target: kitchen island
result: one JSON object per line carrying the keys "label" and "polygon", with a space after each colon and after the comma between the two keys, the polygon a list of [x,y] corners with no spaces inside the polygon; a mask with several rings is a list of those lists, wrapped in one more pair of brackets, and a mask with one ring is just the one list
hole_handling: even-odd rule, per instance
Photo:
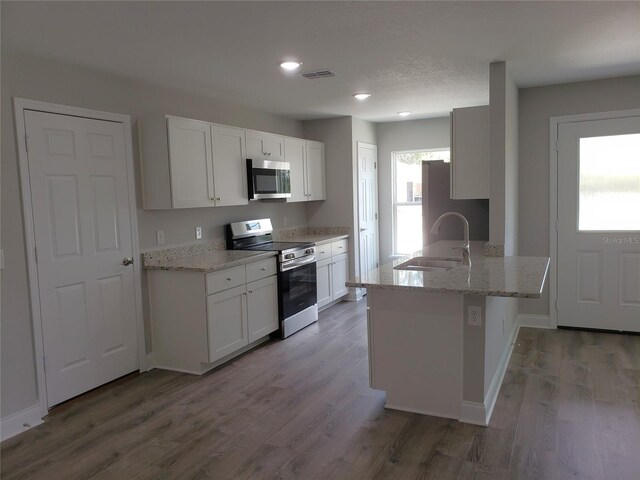
{"label": "kitchen island", "polygon": [[366,280],[357,278],[346,283],[348,287],[367,288],[370,387],[386,391],[388,408],[455,419],[468,423],[488,425],[517,332],[518,298],[539,298],[547,275],[549,257],[484,257],[483,242],[471,242],[471,265],[463,265],[458,241],[440,241],[414,254],[382,266],[368,273]]}

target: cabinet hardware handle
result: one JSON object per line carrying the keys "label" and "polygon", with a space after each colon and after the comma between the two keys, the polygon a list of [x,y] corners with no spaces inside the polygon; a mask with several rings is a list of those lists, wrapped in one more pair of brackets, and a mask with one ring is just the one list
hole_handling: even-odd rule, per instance
{"label": "cabinet hardware handle", "polygon": [[226,278],[227,281],[231,281],[232,279],[229,277]]}
{"label": "cabinet hardware handle", "polygon": [[248,293],[253,293],[253,291],[251,290],[249,290]]}
{"label": "cabinet hardware handle", "polygon": [[259,269],[262,271],[266,271],[266,268],[262,267],[264,268]]}
{"label": "cabinet hardware handle", "polygon": [[241,292],[243,293],[241,294],[246,296],[248,294],[245,292]]}
{"label": "cabinet hardware handle", "polygon": [[221,201],[221,197],[216,197],[215,200],[217,201]]}

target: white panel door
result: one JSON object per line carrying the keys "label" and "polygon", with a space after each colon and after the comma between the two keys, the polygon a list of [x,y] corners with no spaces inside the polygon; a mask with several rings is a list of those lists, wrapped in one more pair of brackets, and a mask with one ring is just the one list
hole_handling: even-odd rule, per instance
{"label": "white panel door", "polygon": [[305,165],[306,161],[305,155],[306,151],[305,144],[305,140],[295,138],[285,137],[284,144],[285,153],[284,158],[290,165],[291,198],[287,198],[287,202],[299,202],[308,200],[307,190]]}
{"label": "white panel door", "polygon": [[326,200],[325,164],[325,156],[324,143],[313,141],[306,141],[306,177],[307,199],[311,201],[320,200]]}
{"label": "white panel door", "polygon": [[640,331],[640,116],[614,119],[559,124],[558,132],[558,325],[622,331]]}
{"label": "white panel door", "polygon": [[248,327],[248,342],[250,343],[263,337],[277,330],[279,326],[278,309],[277,282],[277,278],[275,275],[247,284],[247,305]]}
{"label": "white panel door", "polygon": [[207,297],[207,317],[209,348],[209,361],[213,362],[231,353],[248,344],[246,286],[242,285]]}
{"label": "white panel door", "polygon": [[168,135],[170,166],[172,207],[177,208],[206,207],[215,205],[215,195],[213,181],[213,172],[210,123],[193,120],[169,117],[167,120],[168,124]]}
{"label": "white panel door", "polygon": [[246,161],[244,145],[244,129],[215,125],[211,125],[211,131],[213,158],[213,170],[215,201],[216,206],[227,206],[248,204],[246,166]]}
{"label": "white panel door", "polygon": [[54,405],[135,370],[138,366],[133,266],[123,264],[123,258],[132,256],[130,212],[136,205],[129,205],[124,126],[119,123],[30,111],[25,111],[25,127],[28,139],[28,158],[34,220],[37,265],[43,332],[48,406]]}
{"label": "white panel door", "polygon": [[358,142],[358,230],[360,277],[365,281],[368,277],[368,272],[378,267],[379,260],[378,243],[378,228],[377,169],[377,146]]}

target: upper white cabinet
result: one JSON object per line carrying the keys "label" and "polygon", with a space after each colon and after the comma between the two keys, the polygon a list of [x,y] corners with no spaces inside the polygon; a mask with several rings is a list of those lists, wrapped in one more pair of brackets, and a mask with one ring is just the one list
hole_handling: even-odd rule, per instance
{"label": "upper white cabinet", "polygon": [[315,141],[303,140],[295,138],[285,137],[285,144],[284,157],[285,161],[289,162],[291,171],[291,197],[286,200],[292,202],[322,200],[326,200],[325,173],[325,162],[324,143]]}
{"label": "upper white cabinet", "polygon": [[325,150],[324,143],[320,142],[306,140],[306,175],[307,197],[309,201],[318,200],[326,200],[325,170]]}
{"label": "upper white cabinet", "polygon": [[246,130],[246,138],[247,158],[254,159],[260,159],[276,161],[284,161],[284,137],[274,134],[250,130]]}
{"label": "upper white cabinet", "polygon": [[204,207],[247,204],[244,141],[244,130],[200,121],[169,116],[145,117],[138,124],[140,140],[144,209],[162,209]]}
{"label": "upper white cabinet", "polygon": [[455,199],[484,199],[489,198],[489,106],[484,106],[454,109],[451,116],[451,147],[450,198]]}
{"label": "upper white cabinet", "polygon": [[213,158],[213,172],[215,200],[216,206],[242,205],[248,203],[247,191],[246,160],[243,129],[218,125],[211,125],[211,131]]}
{"label": "upper white cabinet", "polygon": [[306,179],[306,141],[301,139],[285,137],[284,142],[284,160],[290,164],[290,171],[291,197],[286,200],[289,202],[308,201]]}

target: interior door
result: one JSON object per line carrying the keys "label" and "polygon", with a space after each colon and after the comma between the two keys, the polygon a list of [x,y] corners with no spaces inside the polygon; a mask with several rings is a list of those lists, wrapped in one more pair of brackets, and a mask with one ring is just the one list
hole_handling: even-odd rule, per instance
{"label": "interior door", "polygon": [[377,146],[358,142],[358,231],[359,253],[360,276],[363,280],[367,279],[368,272],[378,267],[379,262],[378,239],[378,213],[377,174]]}
{"label": "interior door", "polygon": [[620,331],[640,332],[640,116],[560,124],[558,130],[558,325]]}
{"label": "interior door", "polygon": [[36,249],[37,266],[43,333],[48,406],[54,405],[135,370],[138,366],[133,267],[123,259],[132,257],[130,214],[135,205],[129,205],[124,125],[119,123],[32,111],[25,111],[25,118]]}

